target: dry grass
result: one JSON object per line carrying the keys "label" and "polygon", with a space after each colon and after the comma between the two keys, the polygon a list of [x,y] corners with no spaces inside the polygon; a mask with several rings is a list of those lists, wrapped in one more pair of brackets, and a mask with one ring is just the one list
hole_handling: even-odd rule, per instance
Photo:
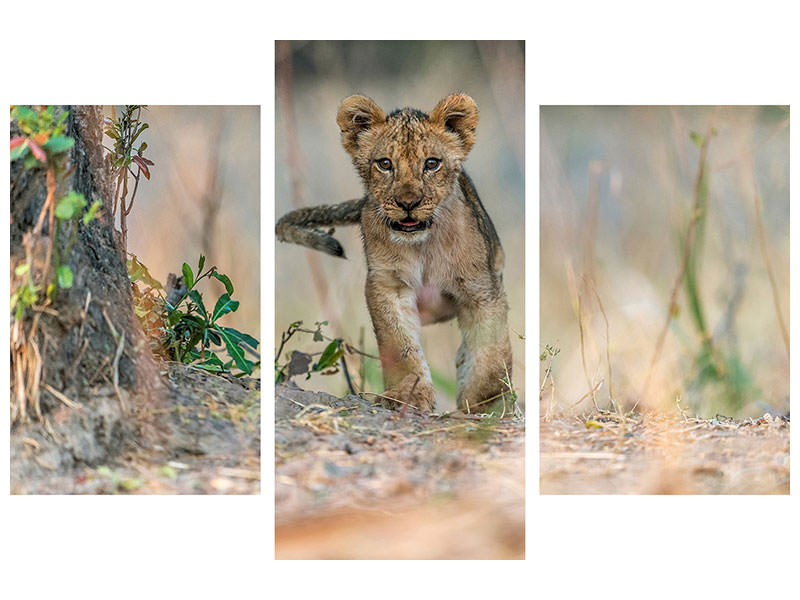
{"label": "dry grass", "polygon": [[[788,412],[788,341],[784,307],[788,306],[788,113],[779,108],[545,107],[541,113],[541,343],[561,348],[559,356],[541,363],[543,412],[550,416],[565,410],[655,408],[668,411],[679,397],[700,415],[723,412],[744,417],[762,414],[768,409],[780,413]],[[605,370],[608,395],[595,389]],[[700,215],[701,181],[709,184]],[[712,376],[703,372],[703,360],[711,364]]]}

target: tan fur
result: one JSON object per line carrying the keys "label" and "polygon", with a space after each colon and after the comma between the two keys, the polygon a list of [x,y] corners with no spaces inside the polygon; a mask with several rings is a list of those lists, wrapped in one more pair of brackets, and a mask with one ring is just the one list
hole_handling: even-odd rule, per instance
{"label": "tan fur", "polygon": [[291,212],[278,222],[278,239],[299,243],[335,254],[331,235],[307,228],[314,225],[341,224],[354,220],[353,207],[359,204],[367,267],[366,298],[379,347],[386,390],[384,396],[430,411],[434,406],[433,384],[420,344],[421,325],[457,317],[463,340],[456,357],[459,408],[472,412],[509,390],[501,381],[511,370],[511,353],[507,324],[507,303],[502,281],[503,253],[495,229],[462,165],[474,143],[479,111],[473,100],[465,94],[452,94],[440,102],[429,115],[409,108],[386,115],[370,98],[355,95],[344,100],[337,114],[343,146],[350,154],[367,190],[363,200]]}

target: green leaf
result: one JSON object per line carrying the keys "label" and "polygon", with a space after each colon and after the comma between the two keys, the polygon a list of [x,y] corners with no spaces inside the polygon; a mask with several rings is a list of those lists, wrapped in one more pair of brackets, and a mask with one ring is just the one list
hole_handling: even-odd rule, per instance
{"label": "green leaf", "polygon": [[196,304],[205,322],[208,322],[208,317],[202,298],[201,294],[196,290],[192,290],[189,294],[190,299]]}
{"label": "green leaf", "polygon": [[15,275],[19,276],[24,274],[28,272],[30,267],[30,264],[26,263],[18,265],[15,269]]}
{"label": "green leaf", "polygon": [[234,288],[232,283],[228,276],[222,274],[215,271],[211,274],[213,276],[224,284],[228,295],[233,295],[234,291]]}
{"label": "green leaf", "polygon": [[183,263],[182,270],[185,285],[187,286],[187,289],[191,289],[194,283],[194,276],[190,267],[187,263]]}
{"label": "green leaf", "polygon": [[238,309],[239,301],[233,301],[227,293],[219,297],[212,315],[211,322],[214,323],[219,318],[225,314],[232,312]]}
{"label": "green leaf", "polygon": [[68,265],[62,265],[58,267],[57,272],[58,284],[60,288],[68,288],[72,287],[73,281],[73,273]]}
{"label": "green leaf", "polygon": [[694,131],[690,131],[689,134],[690,138],[693,143],[699,147],[701,147],[703,143],[703,136]]}
{"label": "green leaf", "polygon": [[27,171],[34,167],[38,165],[38,160],[33,154],[29,154],[25,156],[24,167]]}
{"label": "green leaf", "polygon": [[255,350],[259,344],[258,340],[251,336],[247,334],[241,332],[233,328],[229,327],[224,327],[223,329],[230,334],[235,337],[251,346]]}
{"label": "green leaf", "polygon": [[37,121],[37,115],[33,110],[25,106],[16,106],[12,112],[12,115],[21,126],[25,125],[29,127],[32,123]]}
{"label": "green leaf", "polygon": [[201,330],[205,328],[205,321],[197,316],[189,314],[183,314],[180,320],[181,321],[181,325],[191,330]]}
{"label": "green leaf", "polygon": [[52,153],[60,153],[70,149],[74,146],[75,140],[72,138],[64,136],[56,136],[49,139],[42,147],[46,150]]}
{"label": "green leaf", "polygon": [[235,339],[223,329],[217,328],[216,330],[222,337],[225,343],[226,349],[229,355],[236,364],[238,368],[248,374],[252,374],[253,363],[245,358],[244,353],[241,347],[239,347]]}
{"label": "green leaf", "polygon": [[65,197],[57,204],[55,213],[56,217],[62,220],[69,220],[74,216],[75,212],[75,205],[69,199]]}
{"label": "green leaf", "polygon": [[170,479],[177,479],[177,473],[175,469],[169,465],[163,465],[157,469],[157,474],[162,477]]}
{"label": "green leaf", "polygon": [[226,370],[224,367],[219,365],[203,363],[199,363],[195,365],[198,368],[214,373],[220,373]]}
{"label": "green leaf", "polygon": [[168,314],[167,319],[167,325],[171,327],[180,321],[183,314],[179,309],[175,308],[173,311]]}
{"label": "green leaf", "polygon": [[79,214],[81,209],[86,205],[86,202],[83,195],[73,191],[59,201],[56,207],[55,216],[62,220],[68,220],[73,218]]}
{"label": "green leaf", "polygon": [[199,276],[202,272],[203,267],[205,263],[205,256],[201,254],[200,257],[198,265],[197,270]]}
{"label": "green leaf", "polygon": [[21,144],[12,149],[10,153],[10,160],[13,161],[25,155],[28,151],[28,147],[27,140],[26,140]]}
{"label": "green leaf", "polygon": [[95,218],[98,212],[102,206],[102,202],[98,200],[93,203],[89,210],[85,213],[83,217],[83,221],[84,225],[88,225],[89,222]]}
{"label": "green leaf", "polygon": [[136,133],[132,139],[130,143],[132,145],[141,134],[143,131],[149,128],[149,124],[145,123],[144,122],[141,127]]}
{"label": "green leaf", "polygon": [[119,483],[120,486],[126,490],[131,491],[137,489],[143,485],[143,481],[138,478],[125,478],[127,479],[122,479]]}
{"label": "green leaf", "polygon": [[323,352],[318,362],[313,366],[312,370],[316,371],[320,371],[335,365],[344,353],[344,349],[340,347],[342,341],[337,339],[330,342]]}
{"label": "green leaf", "polygon": [[212,365],[220,368],[224,367],[223,361],[215,354],[209,351],[206,351],[206,358],[200,365]]}

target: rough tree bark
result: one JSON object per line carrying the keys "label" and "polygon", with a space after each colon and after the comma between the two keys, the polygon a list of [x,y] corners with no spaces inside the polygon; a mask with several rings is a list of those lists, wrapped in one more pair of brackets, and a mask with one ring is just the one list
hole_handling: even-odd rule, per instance
{"label": "rough tree bark", "polygon": [[[139,399],[159,386],[157,369],[133,314],[132,294],[125,263],[111,221],[111,185],[103,159],[101,106],[63,106],[69,113],[67,134],[76,141],[68,157],[67,173],[56,195],[57,200],[71,191],[82,193],[89,204],[101,199],[105,210],[87,226],[78,223],[77,239],[66,261],[75,276],[72,288],[60,290],[53,304],[42,310],[28,310],[23,320],[12,324],[11,373],[12,423],[11,442],[12,478],[61,470],[79,462],[93,466],[122,451],[133,430],[133,418]],[[10,206],[11,210],[11,255],[12,285],[14,268],[26,259],[23,238],[35,225],[47,195],[46,170],[41,165],[26,171],[20,159],[11,164]],[[44,219],[43,239],[52,235]]]}

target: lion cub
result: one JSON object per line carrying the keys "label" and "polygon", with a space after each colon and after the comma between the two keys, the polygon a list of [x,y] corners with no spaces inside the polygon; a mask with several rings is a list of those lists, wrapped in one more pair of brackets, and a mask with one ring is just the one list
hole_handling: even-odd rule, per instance
{"label": "lion cub", "polygon": [[361,224],[367,266],[366,299],[377,339],[387,397],[426,410],[434,409],[434,389],[420,343],[421,325],[457,318],[463,339],[456,356],[459,409],[474,413],[509,390],[501,380],[511,372],[511,352],[507,323],[508,308],[502,278],[504,256],[498,236],[462,164],[474,143],[479,110],[470,96],[455,93],[440,101],[429,115],[409,107],[386,114],[372,99],[357,94],[342,101],[336,120],[341,130],[341,139],[365,185],[366,194],[362,199],[290,212],[278,221],[276,232],[278,239],[308,246],[339,257],[344,255],[340,242],[315,226]]}

